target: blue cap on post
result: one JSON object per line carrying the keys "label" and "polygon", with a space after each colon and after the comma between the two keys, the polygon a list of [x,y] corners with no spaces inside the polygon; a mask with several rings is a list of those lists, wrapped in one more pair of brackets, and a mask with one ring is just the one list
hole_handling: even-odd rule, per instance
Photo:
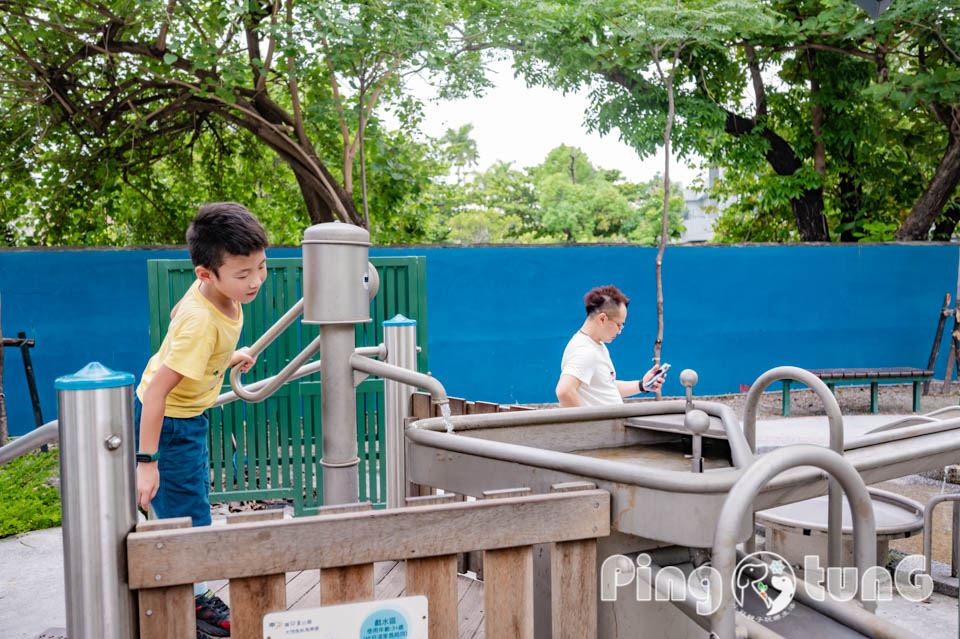
{"label": "blue cap on post", "polygon": [[54,385],[56,390],[84,390],[119,387],[133,384],[135,380],[134,376],[130,373],[114,371],[97,362],[92,362],[73,374],[57,378]]}
{"label": "blue cap on post", "polygon": [[401,314],[398,314],[389,320],[385,320],[382,324],[384,326],[403,326],[416,325],[418,321],[407,318]]}

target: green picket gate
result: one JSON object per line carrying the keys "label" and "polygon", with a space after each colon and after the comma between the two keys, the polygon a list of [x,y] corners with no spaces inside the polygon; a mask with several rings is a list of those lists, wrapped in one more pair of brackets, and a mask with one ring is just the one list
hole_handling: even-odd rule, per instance
{"label": "green picket gate", "polygon": [[[212,502],[276,499],[292,499],[296,515],[314,514],[322,503],[320,373],[284,384],[267,400],[254,404],[238,401],[207,411],[210,420],[209,441],[212,482],[210,497]],[[427,346],[425,260],[424,256],[370,258],[380,276],[380,288],[370,307],[372,322],[356,326],[356,346],[375,346],[383,341],[382,322],[398,314],[417,320],[418,370],[427,372]],[[370,377],[357,386],[357,425],[360,501],[370,500],[376,508],[385,506],[386,491],[383,454],[385,449],[383,379]],[[302,258],[272,258],[267,260],[267,277],[256,300],[244,307],[244,324],[241,345],[251,345],[302,296]],[[148,260],[151,352],[156,352],[169,325],[171,309],[196,279],[190,260]],[[245,385],[276,374],[319,334],[319,327],[296,321],[260,354],[254,367],[244,377]],[[229,381],[225,378],[224,392],[230,391]]]}

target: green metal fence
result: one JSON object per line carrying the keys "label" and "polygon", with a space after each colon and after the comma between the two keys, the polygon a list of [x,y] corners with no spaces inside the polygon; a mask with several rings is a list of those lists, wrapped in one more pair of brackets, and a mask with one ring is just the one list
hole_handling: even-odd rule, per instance
{"label": "green metal fence", "polygon": [[[210,426],[211,502],[265,499],[293,499],[296,515],[313,513],[322,503],[320,373],[287,383],[265,401],[253,405],[240,401],[209,410]],[[382,322],[399,313],[417,321],[417,340],[422,349],[418,356],[418,371],[427,372],[425,257],[371,258],[380,275],[380,289],[370,308],[373,322],[356,326],[356,345],[373,346],[383,341]],[[357,386],[357,426],[360,498],[381,506],[387,501],[381,451],[385,451],[383,379],[369,378]],[[241,344],[250,345],[302,296],[302,260],[298,258],[267,259],[268,276],[256,300],[244,308],[244,325]],[[157,351],[170,321],[170,310],[196,279],[190,260],[149,260],[148,264],[151,352]],[[245,385],[277,373],[317,335],[320,328],[295,322],[261,353],[253,369],[244,376]],[[223,392],[230,390],[228,381]]]}

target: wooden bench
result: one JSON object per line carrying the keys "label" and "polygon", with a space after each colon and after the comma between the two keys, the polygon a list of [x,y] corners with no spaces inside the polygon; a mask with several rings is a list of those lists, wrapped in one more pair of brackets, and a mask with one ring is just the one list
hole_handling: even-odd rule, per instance
{"label": "wooden bench", "polygon": [[[835,393],[835,384],[842,384],[870,383],[871,391],[870,413],[878,413],[878,383],[894,383],[913,382],[913,412],[918,412],[920,408],[921,388],[922,383],[932,378],[934,371],[909,367],[889,367],[887,368],[845,368],[809,369],[809,371],[824,381],[831,391]],[[790,415],[790,387],[793,380],[783,380],[782,395],[782,415],[786,417]]]}

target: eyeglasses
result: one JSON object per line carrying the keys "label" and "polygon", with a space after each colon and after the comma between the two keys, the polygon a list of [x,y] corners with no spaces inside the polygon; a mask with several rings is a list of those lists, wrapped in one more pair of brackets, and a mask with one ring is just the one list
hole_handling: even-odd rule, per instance
{"label": "eyeglasses", "polygon": [[604,316],[609,320],[615,323],[621,332],[625,323],[624,321],[618,321],[605,313],[604,312]]}

